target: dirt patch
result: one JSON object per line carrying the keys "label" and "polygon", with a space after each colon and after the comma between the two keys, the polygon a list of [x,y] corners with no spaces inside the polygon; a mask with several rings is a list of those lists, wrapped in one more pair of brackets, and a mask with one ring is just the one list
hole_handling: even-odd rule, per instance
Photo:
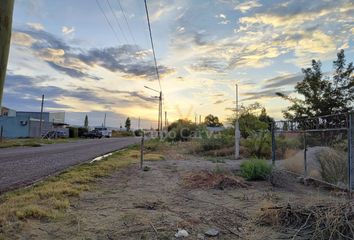
{"label": "dirt patch", "polygon": [[23,231],[15,232],[13,238],[28,239],[122,239],[126,240],[147,239],[173,239],[179,228],[187,231],[189,235],[188,239],[197,239],[198,235],[210,240],[205,233],[212,228],[220,232],[215,239],[284,239],[291,239],[297,228],[292,226],[292,232],[286,232],[287,225],[257,224],[261,210],[275,206],[286,207],[289,202],[292,206],[301,202],[318,202],[319,198],[326,202],[333,201],[339,199],[327,191],[310,186],[305,186],[295,181],[285,174],[277,177],[284,187],[275,186],[267,181],[248,182],[232,174],[235,170],[239,169],[240,161],[226,159],[222,162],[206,160],[205,158],[185,154],[181,144],[171,147],[165,161],[145,162],[151,170],[144,172],[136,164],[120,170],[109,177],[103,178],[88,192],[81,194],[79,199],[70,205],[64,218],[56,221],[28,220]]}
{"label": "dirt patch", "polygon": [[225,189],[246,188],[250,186],[251,186],[251,184],[246,182],[243,178],[231,175],[227,175],[222,173],[218,173],[206,171],[202,171],[198,172],[193,172],[186,175],[183,180],[185,186],[189,188],[199,188],[206,189],[211,188],[223,190]]}
{"label": "dirt patch", "polygon": [[136,208],[139,208],[149,210],[156,210],[162,206],[163,204],[163,202],[161,201],[149,201],[139,204],[134,204],[135,209]]}

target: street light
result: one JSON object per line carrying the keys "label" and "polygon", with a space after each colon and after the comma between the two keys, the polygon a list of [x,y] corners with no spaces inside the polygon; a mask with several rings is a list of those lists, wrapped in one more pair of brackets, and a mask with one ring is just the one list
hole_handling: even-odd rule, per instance
{"label": "street light", "polygon": [[155,89],[151,88],[147,86],[143,86],[146,88],[155,92],[159,93],[159,101],[158,118],[158,135],[160,138],[160,131],[162,131],[162,91],[159,91]]}

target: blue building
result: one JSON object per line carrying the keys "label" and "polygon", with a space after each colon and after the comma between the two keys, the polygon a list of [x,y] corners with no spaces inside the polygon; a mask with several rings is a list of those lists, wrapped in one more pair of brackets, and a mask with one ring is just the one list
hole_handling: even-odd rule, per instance
{"label": "blue building", "polygon": [[6,108],[2,108],[1,111],[0,122],[0,126],[3,130],[3,138],[22,138],[37,137],[42,136],[51,131],[62,131],[67,132],[68,137],[68,129],[66,128],[67,124],[65,124],[65,112],[56,113],[42,112],[42,129],[40,126],[41,112],[31,112],[17,111]]}

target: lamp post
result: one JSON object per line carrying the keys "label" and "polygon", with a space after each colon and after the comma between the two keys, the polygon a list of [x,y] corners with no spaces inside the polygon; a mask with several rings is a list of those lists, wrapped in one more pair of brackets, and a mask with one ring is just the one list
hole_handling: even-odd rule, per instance
{"label": "lamp post", "polygon": [[159,93],[159,101],[158,118],[158,136],[161,137],[160,131],[161,132],[162,130],[162,119],[163,121],[162,114],[162,91],[159,91],[155,89],[151,88],[147,86],[143,86],[146,88],[155,92]]}

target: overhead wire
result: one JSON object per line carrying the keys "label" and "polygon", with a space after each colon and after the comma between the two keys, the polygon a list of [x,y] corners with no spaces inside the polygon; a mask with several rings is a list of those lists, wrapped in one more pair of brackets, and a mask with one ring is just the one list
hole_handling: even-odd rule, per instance
{"label": "overhead wire", "polygon": [[96,2],[100,10],[104,16],[109,26],[114,34],[116,39],[117,39],[118,43],[121,44],[121,42],[116,31],[115,30],[113,26],[109,20],[107,16],[104,11],[104,10],[101,5],[100,5],[98,0],[96,0]]}
{"label": "overhead wire", "polygon": [[125,35],[122,27],[121,24],[120,24],[117,16],[116,13],[115,13],[113,8],[112,5],[111,5],[109,0],[106,0],[107,3],[109,7],[116,22],[118,26],[118,27],[120,30],[124,39],[128,45],[129,40],[128,42],[128,40]]}
{"label": "overhead wire", "polygon": [[132,39],[135,45],[137,46],[137,44],[133,34],[130,26],[128,21],[124,10],[121,4],[120,0],[117,0],[119,6],[121,10],[127,26],[130,36]]}
{"label": "overhead wire", "polygon": [[144,0],[146,13],[147,21],[149,30],[151,46],[152,48],[153,55],[155,67],[156,75],[159,85],[160,91],[162,91],[160,78],[158,69],[156,57],[154,45],[152,35],[151,26],[150,22],[148,9],[147,5],[147,1],[145,0]]}

